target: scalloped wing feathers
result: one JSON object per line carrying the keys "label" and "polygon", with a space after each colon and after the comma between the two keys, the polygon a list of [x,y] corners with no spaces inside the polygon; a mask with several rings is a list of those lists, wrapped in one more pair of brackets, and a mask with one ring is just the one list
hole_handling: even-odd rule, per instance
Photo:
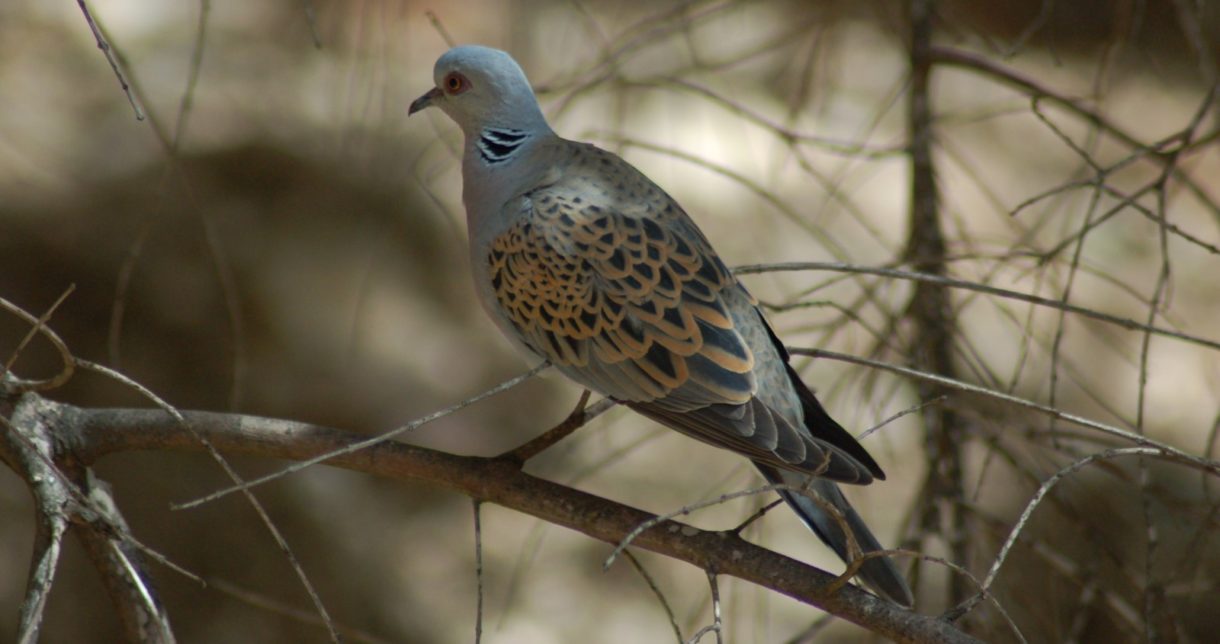
{"label": "scalloped wing feathers", "polygon": [[881,471],[846,432],[825,438],[815,437],[805,426],[801,396],[752,298],[741,287],[687,215],[662,191],[627,163],[593,146],[562,141],[569,151],[556,164],[560,171],[549,173],[551,182],[524,193],[503,215],[514,222],[490,241],[487,257],[491,289],[499,308],[525,344],[571,378],[688,435],[777,467],[812,473],[841,482],[868,483]]}

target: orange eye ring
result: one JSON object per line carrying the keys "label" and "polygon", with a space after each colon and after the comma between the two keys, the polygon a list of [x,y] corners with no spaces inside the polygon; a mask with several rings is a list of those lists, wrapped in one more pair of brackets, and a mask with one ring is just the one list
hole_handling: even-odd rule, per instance
{"label": "orange eye ring", "polygon": [[443,87],[446,92],[451,95],[459,94],[469,89],[470,84],[466,77],[459,73],[453,72],[446,76],[443,81]]}

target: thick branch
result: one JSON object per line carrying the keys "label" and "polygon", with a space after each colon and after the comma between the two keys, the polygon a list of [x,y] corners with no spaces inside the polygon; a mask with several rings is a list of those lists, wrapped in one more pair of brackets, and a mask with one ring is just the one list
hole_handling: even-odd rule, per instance
{"label": "thick branch", "polygon": [[[910,57],[911,77],[908,111],[911,166],[911,205],[907,257],[915,271],[941,277],[946,274],[946,244],[941,222],[933,153],[933,111],[931,105],[930,78],[933,62],[931,48],[934,0],[912,0]],[[967,561],[965,520],[957,505],[963,496],[962,440],[960,420],[950,407],[929,404],[922,411],[926,434],[925,444],[930,464],[927,487],[930,494],[920,521],[922,534],[943,534],[947,536],[951,559],[962,565]],[[952,378],[956,376],[952,356],[955,327],[948,290],[940,285],[921,281],[916,284],[908,310],[916,329],[912,352],[916,366],[922,370]],[[917,384],[921,400],[926,402],[942,397],[946,391],[932,383],[922,381]],[[959,601],[967,595],[960,578],[953,576],[949,586],[950,604]]]}
{"label": "thick branch", "polygon": [[[615,545],[653,514],[525,474],[514,460],[459,456],[389,441],[326,461],[330,465],[405,481],[423,481],[517,510]],[[635,537],[635,546],[770,588],[900,642],[969,642],[976,641],[942,620],[908,611],[849,585],[838,586],[836,576],[745,541],[732,533],[703,531],[675,521],[665,521]],[[153,410],[115,409],[84,409],[62,406],[64,426],[59,433],[82,463],[90,463],[109,453],[130,450],[203,450],[194,437],[168,414]],[[301,460],[345,447],[366,437],[329,428],[290,421],[205,412],[189,412],[184,415],[194,432],[206,437],[219,451]]]}
{"label": "thick branch", "polygon": [[0,459],[26,481],[34,498],[37,516],[37,531],[26,599],[22,606],[19,642],[37,642],[47,595],[50,591],[65,531],[70,530],[79,540],[101,575],[128,640],[153,643],[174,642],[174,637],[168,619],[149,583],[142,556],[121,537],[128,530],[104,483],[94,480],[86,469],[61,439],[63,430],[72,423],[63,414],[72,412],[73,408],[45,400],[31,392],[17,399],[0,397]]}

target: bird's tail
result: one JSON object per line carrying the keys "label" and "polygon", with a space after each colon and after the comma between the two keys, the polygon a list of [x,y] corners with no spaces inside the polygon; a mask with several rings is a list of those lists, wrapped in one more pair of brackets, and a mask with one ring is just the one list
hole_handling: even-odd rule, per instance
{"label": "bird's tail", "polygon": [[[847,563],[851,560],[847,538],[840,523],[816,502],[798,491],[778,490],[779,494],[792,508],[806,525],[842,559]],[[893,561],[887,557],[874,557],[866,560],[857,572],[857,577],[877,593],[899,604],[909,607],[913,605],[913,595],[904,578]],[[815,478],[809,488],[838,510],[843,516],[861,551],[867,553],[884,549],[834,482]],[[764,476],[771,484],[785,484],[791,486],[805,486],[808,482],[808,476],[758,465]]]}

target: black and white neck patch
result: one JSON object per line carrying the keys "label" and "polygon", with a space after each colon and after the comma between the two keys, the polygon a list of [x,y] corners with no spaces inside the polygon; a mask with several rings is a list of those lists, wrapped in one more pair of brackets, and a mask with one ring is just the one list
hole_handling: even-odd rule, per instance
{"label": "black and white neck patch", "polygon": [[509,160],[529,137],[529,133],[522,130],[489,127],[483,129],[476,144],[479,150],[480,155],[486,163],[493,165]]}

